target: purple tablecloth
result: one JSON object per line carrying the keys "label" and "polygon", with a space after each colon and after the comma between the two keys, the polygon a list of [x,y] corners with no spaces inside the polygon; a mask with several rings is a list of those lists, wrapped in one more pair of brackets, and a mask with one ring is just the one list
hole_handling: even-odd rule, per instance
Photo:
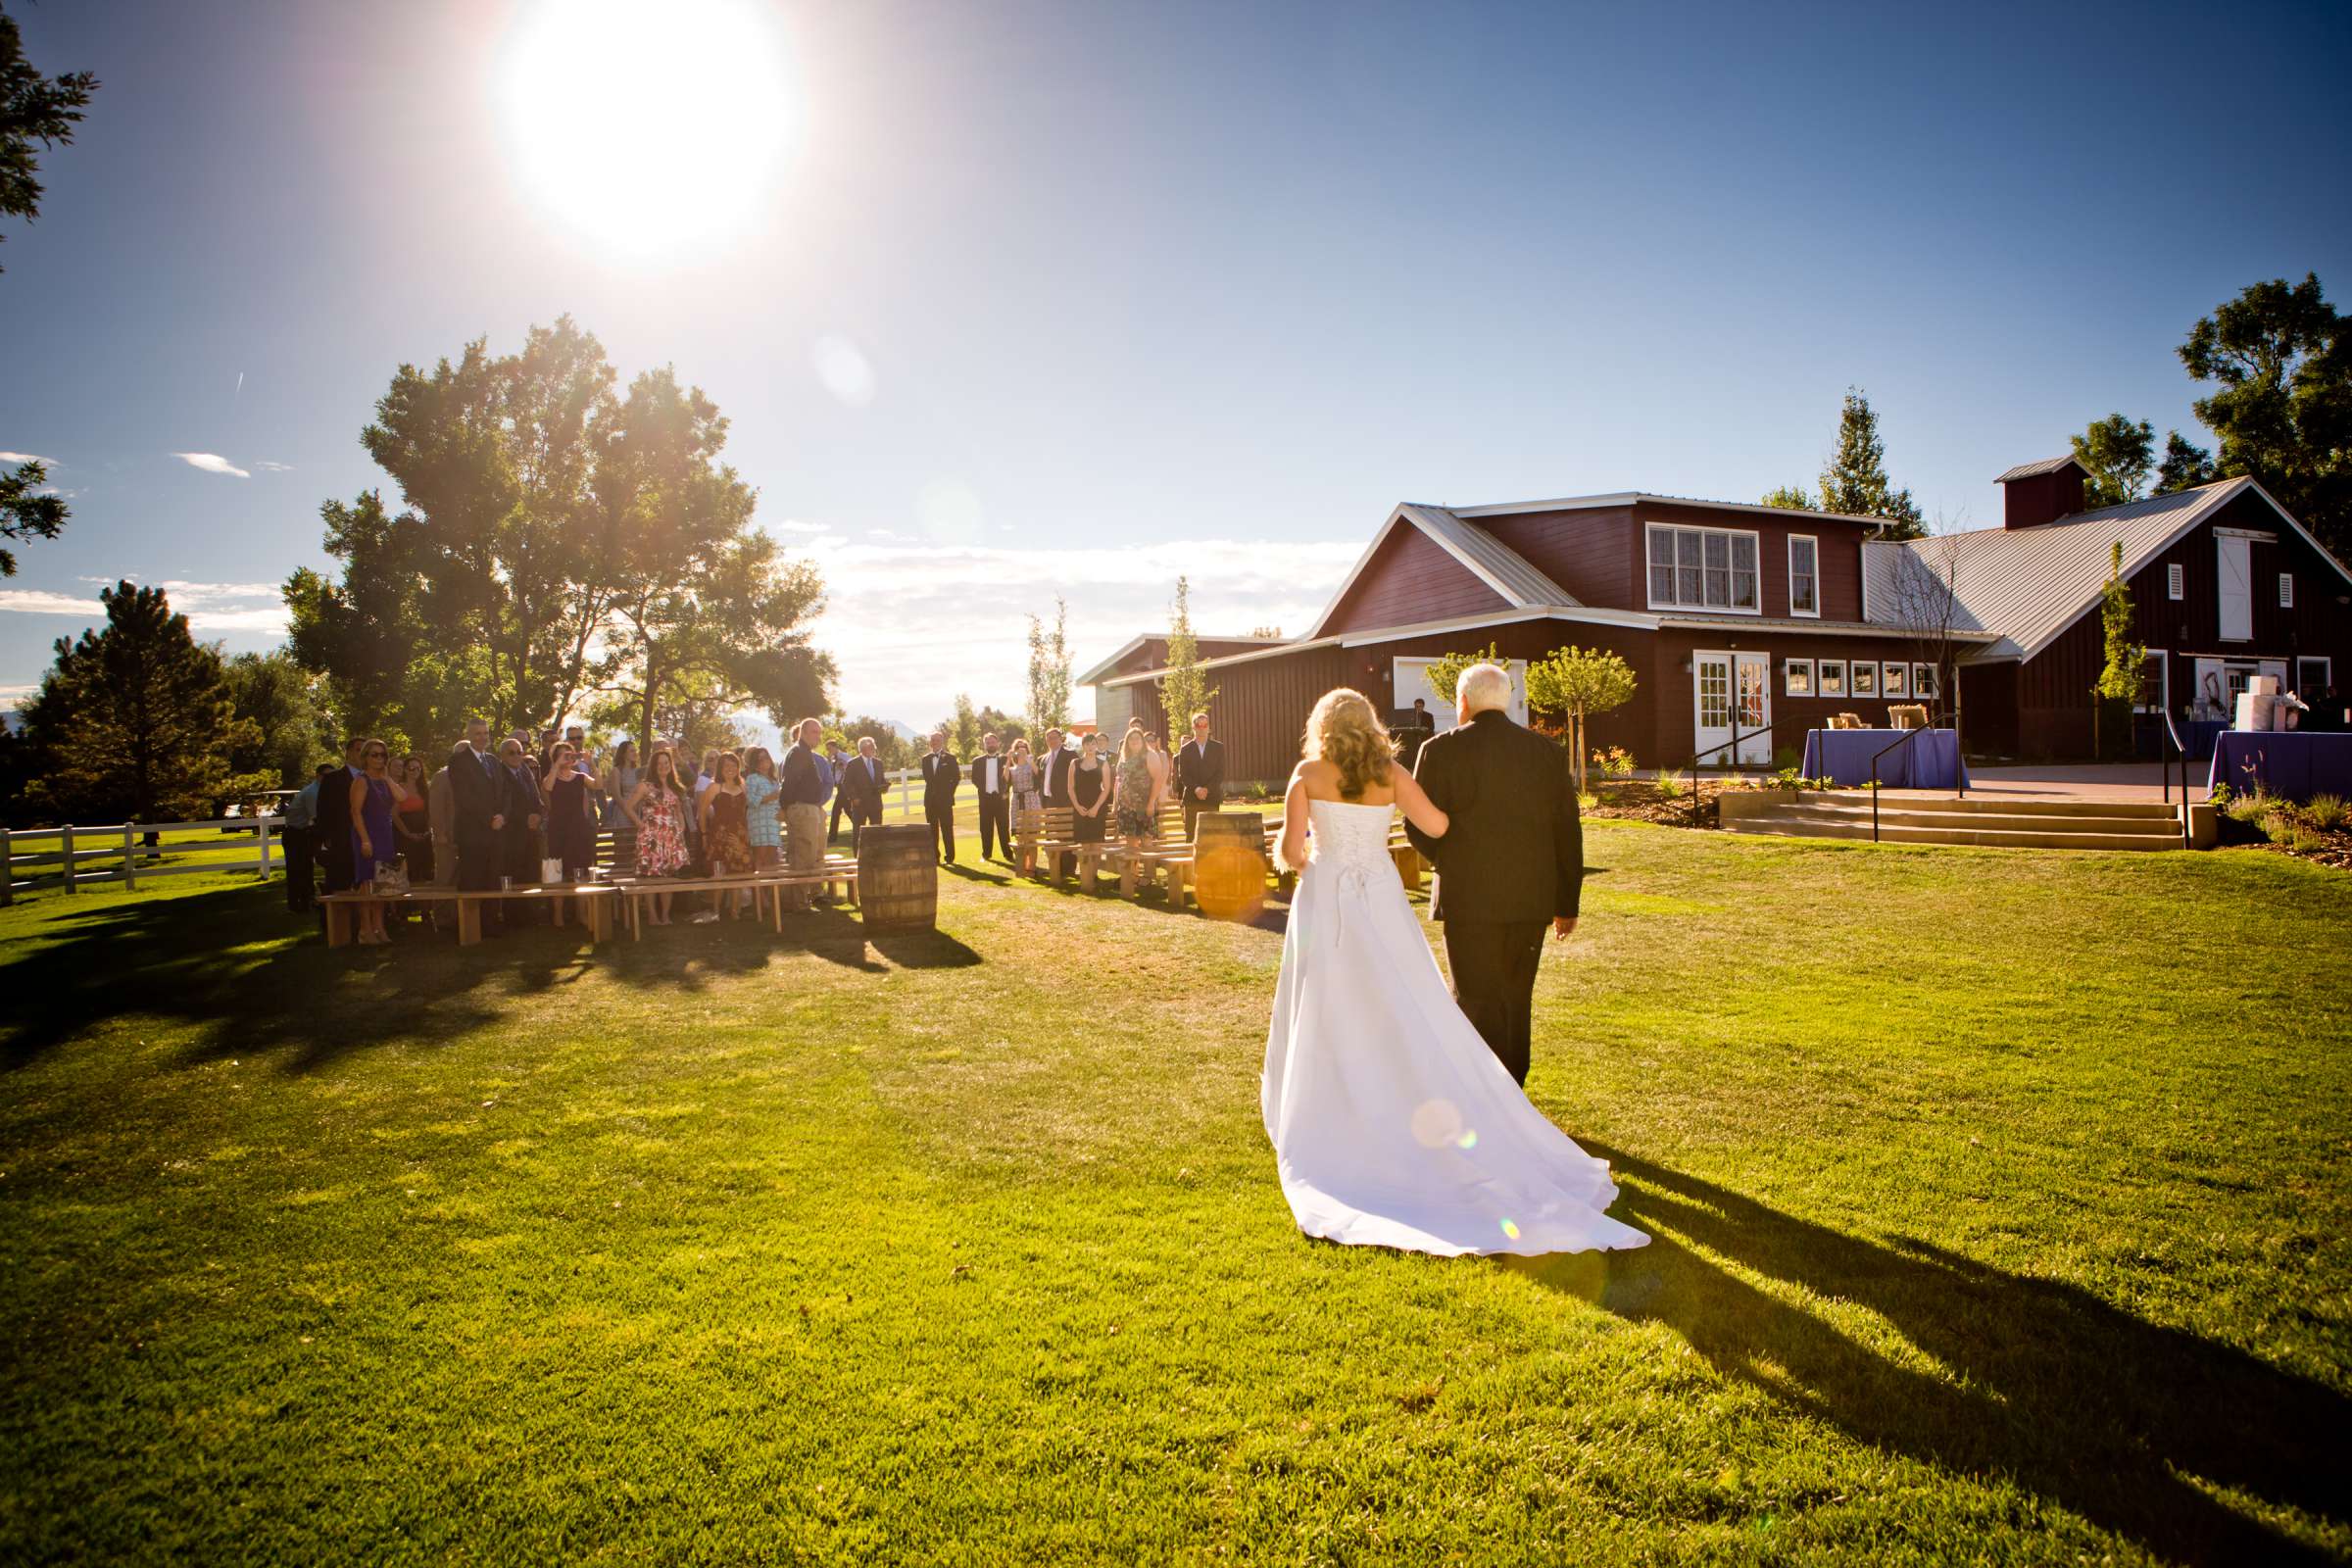
{"label": "purple tablecloth", "polygon": [[2257,784],[2272,795],[2306,803],[2316,795],[2332,794],[2352,800],[2352,734],[2292,731],[2230,731],[2216,737],[2208,789],[2226,784],[2233,793],[2242,794]]}
{"label": "purple tablecloth", "polygon": [[[1956,789],[1967,781],[1966,769],[1960,758],[1956,734],[1946,727],[1914,732],[1916,738],[1887,752],[1879,761],[1879,781],[1887,788]],[[1805,778],[1824,779],[1842,787],[1866,786],[1872,778],[1872,758],[1906,733],[1889,729],[1825,730],[1808,730],[1800,772]]]}

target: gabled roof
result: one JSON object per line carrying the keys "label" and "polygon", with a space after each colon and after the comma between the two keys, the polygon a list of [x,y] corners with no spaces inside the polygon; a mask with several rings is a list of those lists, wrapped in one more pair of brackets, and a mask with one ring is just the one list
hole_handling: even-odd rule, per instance
{"label": "gabled roof", "polygon": [[[2068,466],[2084,467],[2071,452],[2069,455],[2017,466],[1996,476],[1995,482],[2000,483],[2057,472]],[[2083,468],[2084,474],[2088,474],[2087,468]]]}
{"label": "gabled roof", "polygon": [[[1076,677],[1074,683],[1079,686],[1092,685],[1111,673],[1118,662],[1148,643],[1155,640],[1164,642],[1170,634],[1164,631],[1143,633],[1134,637],[1086,672]],[[1196,643],[1225,643],[1272,646],[1286,643],[1288,639],[1277,637],[1246,636],[1216,636],[1194,633]]]}
{"label": "gabled roof", "polygon": [[1881,625],[1901,626],[1904,575],[1924,569],[1928,581],[1951,584],[1955,630],[1993,632],[1998,636],[1980,658],[2032,660],[2097,605],[2110,568],[2112,546],[2123,547],[2122,574],[2127,579],[2240,496],[2251,490],[2341,574],[2352,576],[2253,478],[2241,477],[2081,514],[2026,528],[1990,528],[1901,542],[1870,541],[1862,547],[1865,616]]}
{"label": "gabled roof", "polygon": [[1442,506],[1409,503],[1397,505],[1305,635],[1305,641],[1323,636],[1333,615],[1395,531],[1402,525],[1417,528],[1514,609],[1579,608],[1579,601],[1518,554],[1483,528]]}
{"label": "gabled roof", "polygon": [[1449,509],[1457,517],[1473,519],[1493,515],[1623,508],[1641,504],[1658,504],[1765,514],[1781,518],[1799,517],[1826,518],[1860,524],[1874,529],[1886,527],[1888,518],[1773,506],[1760,503],[1737,503],[1648,492],[1619,492],[1606,494]]}

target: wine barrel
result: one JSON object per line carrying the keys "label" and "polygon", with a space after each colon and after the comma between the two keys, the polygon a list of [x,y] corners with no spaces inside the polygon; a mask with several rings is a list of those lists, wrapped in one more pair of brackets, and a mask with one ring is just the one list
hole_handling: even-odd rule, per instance
{"label": "wine barrel", "polygon": [[858,900],[864,928],[877,932],[928,931],[935,928],[938,892],[938,871],[932,831],[928,825],[868,826],[859,831],[858,859]]}
{"label": "wine barrel", "polygon": [[1263,902],[1268,867],[1262,815],[1256,811],[1199,812],[1195,820],[1193,873],[1196,898],[1202,912],[1217,919],[1244,921],[1253,919]]}

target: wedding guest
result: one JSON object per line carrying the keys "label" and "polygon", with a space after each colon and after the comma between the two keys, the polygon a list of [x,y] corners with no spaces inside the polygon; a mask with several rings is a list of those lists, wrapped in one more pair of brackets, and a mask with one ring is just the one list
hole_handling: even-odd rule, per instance
{"label": "wedding guest", "polygon": [[1001,736],[992,730],[982,736],[982,753],[970,764],[970,776],[977,798],[981,858],[984,861],[1000,851],[1008,864],[1012,857],[1004,758],[1001,754]]}
{"label": "wedding guest", "polygon": [[318,856],[318,827],[319,795],[323,782],[340,770],[332,764],[319,764],[312,778],[288,800],[281,825],[281,845],[285,855],[287,906],[290,913],[307,914],[313,911],[317,899],[316,868]]}
{"label": "wedding guest", "polygon": [[613,749],[602,777],[603,790],[611,809],[608,820],[614,836],[612,865],[623,869],[634,867],[636,860],[633,824],[623,805],[635,792],[643,774],[635,741],[623,739]]}
{"label": "wedding guest", "polygon": [[355,737],[345,747],[344,765],[320,785],[317,825],[325,893],[351,892],[357,885],[359,867],[355,864],[349,793],[353,782],[364,774],[363,754],[367,741]]}
{"label": "wedding guest", "polygon": [[961,766],[958,760],[945,750],[946,732],[934,731],[929,738],[929,750],[919,764],[924,786],[923,808],[926,822],[931,828],[939,863],[945,865],[954,861],[956,854],[954,811],[955,797],[961,779]]}
{"label": "wedding guest", "polygon": [[[1076,760],[1068,766],[1065,786],[1073,812],[1073,840],[1080,843],[1100,843],[1104,842],[1107,810],[1113,792],[1110,768],[1099,761],[1098,735],[1090,732],[1083,740]],[[1065,857],[1065,862],[1076,857]]]}
{"label": "wedding guest", "polygon": [[1192,738],[1184,747],[1178,759],[1178,782],[1181,798],[1186,841],[1193,839],[1196,818],[1200,812],[1220,810],[1223,803],[1224,746],[1211,736],[1209,715],[1204,711],[1191,715]]}
{"label": "wedding guest", "polygon": [[[636,851],[635,868],[641,878],[665,881],[676,876],[688,863],[684,827],[689,811],[687,797],[676,775],[675,753],[666,745],[656,745],[649,766],[622,805]],[[669,925],[673,893],[666,889],[651,896],[651,921],[658,925]]]}
{"label": "wedding guest", "polygon": [[[390,772],[388,748],[381,742],[371,740],[361,743],[363,772],[349,783],[348,805],[355,879],[353,891],[371,894],[378,871],[396,868],[398,855],[394,827],[395,809],[407,793]],[[384,927],[384,904],[372,901],[361,904],[358,941],[364,945],[385,945],[389,940]]]}
{"label": "wedding guest", "polygon": [[[1075,758],[1064,746],[1062,730],[1050,727],[1043,737],[1043,745],[1037,760],[1043,808],[1050,810],[1070,808],[1069,775]],[[1056,856],[1056,874],[1067,877],[1073,861],[1073,857],[1065,852]]]}
{"label": "wedding guest", "polygon": [[1133,729],[1124,737],[1115,776],[1113,814],[1118,838],[1130,853],[1141,852],[1145,840],[1154,834],[1161,788],[1149,760],[1148,731]]}
{"label": "wedding guest", "polygon": [[879,759],[876,739],[869,735],[858,739],[858,754],[845,767],[838,786],[838,797],[846,803],[852,829],[852,854],[857,854],[864,826],[879,824],[882,820],[884,794],[889,777]]}
{"label": "wedding guest", "polygon": [[[716,769],[702,797],[700,808],[709,877],[714,880],[748,875],[753,866],[748,832],[748,805],[739,757],[732,751],[714,752],[712,766]],[[693,924],[718,920],[724,907],[739,917],[748,898],[742,890],[714,896],[711,907],[693,915]]]}
{"label": "wedding guest", "polygon": [[[1012,744],[1006,772],[1012,817],[1015,822],[1028,821],[1042,809],[1043,802],[1039,768],[1027,738],[1016,738]],[[1024,876],[1035,874],[1034,829],[1032,825],[1021,832],[1018,870]]]}
{"label": "wedding guest", "polygon": [[[517,888],[537,885],[542,868],[541,838],[545,809],[539,775],[520,741],[511,738],[500,747],[498,777],[500,874]],[[527,901],[511,900],[503,917],[510,926],[529,917],[530,909]]]}
{"label": "wedding guest", "polygon": [[[457,852],[455,842],[455,795],[449,767],[446,763],[427,778],[425,789],[428,804],[427,822],[433,857],[432,886],[438,889],[455,889],[457,882]],[[430,908],[428,917],[436,929],[448,929],[453,921],[455,906],[445,902],[436,902]]]}
{"label": "wedding guest", "polygon": [[[1173,798],[1173,766],[1156,730],[1144,728],[1145,759],[1153,778],[1155,800],[1162,804]],[[1156,837],[1156,817],[1152,834]]]}
{"label": "wedding guest", "polygon": [[782,856],[779,817],[781,786],[773,757],[766,747],[753,747],[745,754],[743,781],[747,807],[747,835],[756,871],[768,871],[781,863]]}
{"label": "wedding guest", "polygon": [[[813,717],[805,719],[794,730],[794,744],[788,748],[778,772],[787,868],[796,876],[812,875],[821,869],[826,847],[824,808],[829,787],[824,773],[828,764],[817,747],[822,734],[822,723]],[[786,907],[798,910],[808,908],[811,892],[805,884],[777,890]],[[855,780],[846,776],[840,786],[845,792],[855,789]],[[852,774],[861,771],[857,764],[852,764]]]}
{"label": "wedding guest", "polygon": [[590,779],[570,742],[557,742],[541,783],[547,825],[546,858],[562,862],[564,880],[571,884],[586,881],[594,864],[596,828],[592,802],[589,797]]}
{"label": "wedding guest", "polygon": [[435,878],[436,860],[430,821],[429,788],[422,760],[412,753],[401,758],[397,776],[405,794],[395,813],[394,829],[412,886],[429,886]]}
{"label": "wedding guest", "polygon": [[826,836],[828,844],[839,835],[841,822],[846,810],[845,795],[841,782],[844,771],[850,763],[850,755],[839,739],[826,741],[825,755],[832,767],[833,788],[830,798],[830,812]]}
{"label": "wedding guest", "polygon": [[[492,891],[498,887],[504,856],[501,768],[490,748],[487,722],[476,717],[466,725],[466,739],[452,750],[449,764],[457,886],[461,893]],[[497,901],[479,903],[485,936],[503,932],[503,908]]]}

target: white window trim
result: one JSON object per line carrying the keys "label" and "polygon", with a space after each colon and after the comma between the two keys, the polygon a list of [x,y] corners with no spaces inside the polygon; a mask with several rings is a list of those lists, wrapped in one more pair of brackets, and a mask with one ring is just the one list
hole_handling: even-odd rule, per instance
{"label": "white window trim", "polygon": [[[1868,697],[1875,698],[1881,695],[1879,687],[1879,662],[1874,660],[1857,660],[1850,662],[1847,694],[1854,698]],[[1869,674],[1871,689],[1867,692],[1860,690],[1859,680],[1866,670]]]}
{"label": "white window trim", "polygon": [[[2325,686],[2333,684],[2331,656],[2313,656],[2295,655],[2290,658],[2289,668],[2295,672],[2296,678],[2300,682],[2300,668],[2302,664],[2315,662],[2323,665],[2326,671],[2320,684]],[[2300,696],[2300,686],[2295,688]]]}
{"label": "white window trim", "polygon": [[[1790,533],[1788,537],[1789,611],[1791,618],[1819,618],[1822,613],[1821,606],[1823,597],[1820,546],[1818,535]],[[1798,610],[1794,597],[1794,585],[1797,575],[1794,568],[1794,544],[1801,539],[1812,545],[1813,565],[1811,574],[1812,578],[1814,607],[1810,610]]]}
{"label": "white window trim", "polygon": [[[1909,667],[1908,662],[1896,661],[1885,661],[1882,664],[1879,680],[1879,694],[1882,698],[1911,701],[1913,695],[1910,690]],[[1905,689],[1900,693],[1893,692],[1888,685],[1887,677],[1888,673],[1898,673]]]}
{"label": "white window trim", "polygon": [[2278,577],[2278,608],[2290,610],[2294,608],[2294,577],[2292,572],[2279,572]]}
{"label": "white window trim", "polygon": [[[1833,696],[1841,699],[1849,695],[1846,675],[1848,661],[1823,659],[1816,661],[1816,695],[1827,698]],[[1833,694],[1828,690],[1827,671],[1832,664],[1837,667],[1838,674],[1838,691]]]}
{"label": "white window trim", "polygon": [[[1810,699],[1819,696],[1816,672],[1816,662],[1809,658],[1788,658],[1783,661],[1784,668],[1784,696],[1794,698]],[[1805,689],[1801,691],[1795,690],[1790,678],[1800,668],[1805,676]]]}
{"label": "white window trim", "polygon": [[2183,564],[2176,562],[2167,564],[2167,597],[2169,601],[2178,602],[2184,601],[2186,597],[2185,586],[2185,568]]}
{"label": "white window trim", "polygon": [[[1912,662],[1910,673],[1911,696],[1913,701],[1940,701],[1940,675],[1936,665],[1931,662]],[[1926,684],[1932,681],[1938,689],[1933,693],[1926,691]]]}
{"label": "white window trim", "polygon": [[2142,713],[2152,712],[2165,713],[2170,712],[2169,676],[2170,657],[2165,649],[2147,649],[2143,662],[2152,661],[2157,662],[2159,677],[2156,707],[2152,709],[2144,705],[2134,704],[2134,711]]}
{"label": "white window trim", "polygon": [[[1761,536],[1758,530],[1726,528],[1649,518],[1642,521],[1644,541],[1644,562],[1643,578],[1646,606],[1650,610],[1748,616],[1762,616]],[[1658,601],[1654,594],[1654,559],[1652,555],[1653,531],[1661,528],[1702,534],[1719,534],[1731,538],[1745,536],[1754,543],[1756,558],[1756,605],[1744,609],[1734,605],[1714,606],[1703,604],[1703,581],[1701,603],[1695,605]]]}

